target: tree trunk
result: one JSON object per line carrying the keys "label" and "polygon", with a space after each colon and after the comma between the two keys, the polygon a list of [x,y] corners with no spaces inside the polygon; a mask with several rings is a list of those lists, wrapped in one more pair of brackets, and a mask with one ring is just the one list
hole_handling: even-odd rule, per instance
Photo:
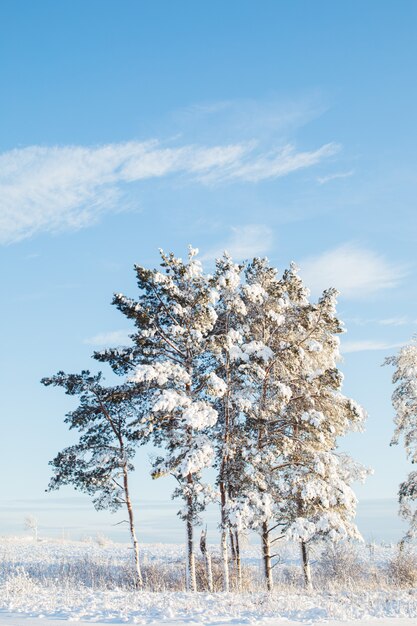
{"label": "tree trunk", "polygon": [[205,562],[205,566],[207,579],[207,583],[209,592],[213,592],[213,582],[212,569],[211,556],[208,551],[206,542],[207,532],[203,530],[201,534],[200,544],[200,548],[204,558]]}
{"label": "tree trunk", "polygon": [[129,522],[129,528],[134,552],[135,568],[135,587],[139,589],[143,587],[143,580],[141,570],[139,552],[139,546],[136,535],[133,509],[130,496],[128,476],[129,478],[128,465],[125,454],[125,448],[123,436],[120,428],[116,426],[110,414],[103,403],[99,395],[96,395],[98,401],[101,407],[102,412],[109,423],[119,443],[119,448],[120,458],[122,461],[123,483],[123,489],[125,498],[125,502],[128,514]]}
{"label": "tree trunk", "polygon": [[130,534],[134,552],[135,566],[135,584],[136,588],[142,588],[143,584],[143,581],[140,564],[139,550],[139,546],[136,535],[135,529],[133,509],[131,502],[129,490],[128,477],[128,471],[126,465],[123,468],[123,473],[124,489],[126,505],[128,513]]}
{"label": "tree trunk", "polygon": [[236,565],[237,587],[240,592],[241,591],[242,585],[242,575],[241,560],[240,553],[239,534],[237,530],[235,532],[235,553]]}
{"label": "tree trunk", "polygon": [[[226,385],[226,391],[223,397],[224,413],[224,424],[222,454],[219,473],[220,504],[221,508],[221,540],[220,549],[223,568],[223,591],[228,593],[230,588],[229,573],[228,539],[227,537],[229,523],[228,525],[227,508],[228,496],[227,487],[229,478],[228,473],[230,425],[230,395],[231,391],[230,370],[230,359],[228,353],[226,353],[225,373]],[[227,334],[229,327],[229,316],[226,317],[225,333]]]}
{"label": "tree trunk", "polygon": [[223,566],[223,591],[228,592],[229,590],[229,566],[228,555],[227,532],[226,498],[225,486],[223,482],[220,482],[221,508],[221,555]]}
{"label": "tree trunk", "polygon": [[273,587],[273,583],[271,562],[270,539],[269,531],[267,522],[262,522],[262,550],[264,566],[264,573],[266,582],[267,590],[272,591]]}
{"label": "tree trunk", "polygon": [[205,562],[207,579],[208,587],[209,592],[212,593],[214,589],[213,586],[212,564],[211,560],[211,556],[208,551],[207,551],[205,555]]}
{"label": "tree trunk", "polygon": [[[187,516],[186,520],[187,558],[186,583],[186,589],[189,591],[196,592],[196,582],[195,561],[193,535],[193,508],[192,495],[187,495]],[[192,484],[192,478],[191,474],[188,474],[187,479],[188,483]]]}
{"label": "tree trunk", "polygon": [[301,540],[301,546],[302,566],[304,581],[306,589],[311,590],[312,588],[312,583],[310,566],[307,546],[305,542]]}
{"label": "tree trunk", "polygon": [[188,514],[186,523],[187,539],[187,562],[186,583],[186,587],[187,591],[196,592],[196,582],[195,563],[195,559],[193,545],[193,525]]}
{"label": "tree trunk", "polygon": [[236,552],[235,547],[234,534],[231,528],[229,528],[229,541],[230,545],[231,561],[233,565],[233,569],[236,580],[237,581],[236,559]]}
{"label": "tree trunk", "polygon": [[236,555],[235,542],[234,535],[232,529],[229,529],[229,537],[231,553],[231,557],[233,562],[235,563],[236,559]]}

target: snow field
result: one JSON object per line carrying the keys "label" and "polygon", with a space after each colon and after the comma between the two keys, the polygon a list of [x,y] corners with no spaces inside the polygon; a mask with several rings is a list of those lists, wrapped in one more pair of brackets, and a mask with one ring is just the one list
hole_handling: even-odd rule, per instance
{"label": "snow field", "polygon": [[[375,624],[390,624],[393,618],[401,618],[405,624],[417,617],[417,588],[392,586],[382,576],[377,580],[353,580],[331,585],[319,572],[320,560],[315,568],[316,589],[311,592],[304,592],[298,577],[297,550],[288,544],[283,546],[280,562],[275,571],[276,590],[268,595],[261,587],[258,546],[248,546],[244,553],[244,563],[251,577],[252,590],[239,593],[191,593],[183,591],[183,580],[185,556],[182,546],[157,544],[142,546],[142,560],[145,572],[150,567],[148,583],[155,591],[146,590],[138,592],[128,587],[133,557],[128,545],[116,544],[99,545],[93,542],[64,542],[42,541],[37,543],[20,539],[0,540],[0,624],[6,626],[32,626],[30,618],[37,618],[37,626],[53,626],[53,620],[69,620],[78,622],[150,624],[242,624],[261,623],[272,626],[291,622],[313,624],[317,622],[360,620],[360,622],[385,618],[389,620]],[[394,552],[394,548],[375,546],[370,549],[362,547],[363,564],[372,559],[377,571],[383,571]],[[209,550],[215,555],[215,548]]]}

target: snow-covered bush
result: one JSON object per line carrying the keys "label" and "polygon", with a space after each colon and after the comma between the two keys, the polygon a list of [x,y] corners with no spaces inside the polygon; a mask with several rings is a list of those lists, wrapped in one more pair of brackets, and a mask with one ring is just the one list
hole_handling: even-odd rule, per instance
{"label": "snow-covered bush", "polygon": [[16,596],[20,596],[35,592],[39,590],[39,581],[30,576],[23,566],[19,566],[14,574],[7,578],[6,583],[4,586],[6,599],[10,599],[13,600]]}
{"label": "snow-covered bush", "polygon": [[318,577],[321,583],[328,585],[335,585],[339,587],[349,588],[356,587],[363,582],[367,575],[366,568],[358,553],[358,545],[347,541],[338,543],[328,542],[326,543],[316,567]]}
{"label": "snow-covered bush", "polygon": [[143,566],[144,586],[144,590],[154,592],[167,592],[165,591],[175,592],[184,591],[186,587],[186,575],[184,563],[181,559],[168,563],[159,561],[147,563]]}
{"label": "snow-covered bush", "polygon": [[278,576],[276,581],[278,585],[283,585],[292,587],[296,588],[300,588],[303,582],[302,574],[298,565],[290,564],[284,566]]}
{"label": "snow-covered bush", "polygon": [[389,581],[393,584],[400,587],[417,587],[417,556],[416,551],[400,543],[400,546],[387,564],[387,573]]}

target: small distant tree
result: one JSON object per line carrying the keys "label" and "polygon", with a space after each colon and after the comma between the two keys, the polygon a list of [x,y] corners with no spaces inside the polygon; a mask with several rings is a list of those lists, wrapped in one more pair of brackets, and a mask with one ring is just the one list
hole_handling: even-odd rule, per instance
{"label": "small distant tree", "polygon": [[[128,516],[128,521],[135,562],[135,584],[139,589],[143,584],[133,510],[129,484],[129,476],[133,469],[132,461],[137,443],[145,443],[149,433],[149,428],[138,419],[141,405],[138,401],[137,385],[127,384],[111,387],[102,386],[102,373],[94,375],[87,370],[77,374],[67,374],[60,372],[49,378],[42,379],[43,385],[63,387],[68,395],[79,397],[80,403],[77,409],[67,414],[65,421],[71,430],[76,429],[80,434],[78,442],[62,450],[50,463],[54,472],[48,490],[54,490],[68,484],[92,497],[96,510],[109,509],[113,512],[125,506]],[[141,426],[132,427],[133,422],[138,422]]]}
{"label": "small distant tree", "polygon": [[33,534],[34,539],[37,543],[38,539],[38,521],[36,517],[32,515],[29,515],[25,517],[24,524],[25,529],[30,530]]}
{"label": "small distant tree", "polygon": [[[417,337],[415,337],[411,344],[403,347],[396,356],[388,357],[384,363],[392,365],[396,368],[392,380],[396,387],[392,396],[392,402],[395,412],[395,431],[390,445],[397,445],[402,437],[406,453],[412,464],[417,463]],[[399,493],[400,515],[410,524],[404,540],[410,540],[417,536],[417,471],[411,471],[404,482],[400,484]]]}

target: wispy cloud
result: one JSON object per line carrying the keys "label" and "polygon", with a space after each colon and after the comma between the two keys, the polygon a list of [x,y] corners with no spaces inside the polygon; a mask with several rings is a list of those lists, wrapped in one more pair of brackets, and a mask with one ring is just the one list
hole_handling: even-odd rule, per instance
{"label": "wispy cloud", "polygon": [[307,286],[311,289],[312,293],[316,295],[326,288],[331,287],[336,287],[344,298],[361,298],[379,291],[397,286],[407,273],[407,267],[403,265],[389,262],[381,255],[373,251],[351,243],[347,243],[317,256],[304,259],[301,263],[301,274]]}
{"label": "wispy cloud", "polygon": [[321,185],[325,184],[331,181],[338,179],[342,179],[347,178],[353,176],[355,170],[351,170],[349,171],[336,173],[325,176],[319,177],[317,178],[317,182]]}
{"label": "wispy cloud", "polygon": [[367,351],[379,351],[386,350],[386,351],[401,347],[406,344],[404,342],[400,343],[389,343],[381,341],[367,340],[360,340],[356,341],[342,341],[340,348],[342,354],[349,353]]}
{"label": "wispy cloud", "polygon": [[77,229],[88,226],[97,221],[104,212],[130,208],[127,191],[132,183],[169,176],[184,176],[195,182],[215,184],[224,181],[244,181],[253,183],[272,178],[277,178],[317,164],[337,151],[338,147],[334,144],[327,144],[313,151],[297,151],[292,144],[267,152],[254,142],[236,143],[212,146],[190,145],[167,147],[155,141],[118,143],[95,147],[72,146],[56,147],[45,147],[35,146],[9,151],[0,155],[0,244],[18,241],[40,232],[55,232]]}
{"label": "wispy cloud", "polygon": [[387,326],[403,326],[412,323],[407,317],[403,316],[404,317],[395,317],[384,319],[379,320],[378,322],[380,325]]}
{"label": "wispy cloud", "polygon": [[340,150],[340,146],[334,143],[329,143],[314,151],[304,152],[297,152],[294,146],[289,144],[281,149],[267,152],[269,153],[259,155],[256,159],[248,159],[239,164],[235,163],[230,166],[224,168],[222,172],[209,172],[205,175],[204,179],[208,181],[229,180],[237,179],[249,182],[258,182],[264,180],[285,176],[295,171],[316,165],[325,158],[332,156]]}
{"label": "wispy cloud", "polygon": [[173,113],[173,122],[179,124],[182,132],[188,132],[191,136],[200,138],[209,136],[228,137],[251,138],[256,137],[266,141],[279,137],[286,136],[321,115],[329,109],[319,92],[304,94],[297,98],[285,99],[281,98],[253,99],[243,98],[230,100],[201,102],[181,109]]}
{"label": "wispy cloud", "polygon": [[130,331],[121,330],[112,331],[101,333],[89,338],[85,339],[83,343],[93,346],[97,347],[108,346],[112,346],[127,345],[131,343],[131,340],[129,336]]}
{"label": "wispy cloud", "polygon": [[201,256],[201,260],[211,260],[221,256],[225,250],[237,261],[256,256],[264,256],[271,249],[273,241],[273,233],[271,229],[265,225],[259,224],[253,224],[249,225],[231,227],[231,236],[218,246],[212,248]]}
{"label": "wispy cloud", "polygon": [[349,324],[353,324],[359,326],[373,325],[390,326],[396,327],[417,324],[417,320],[413,320],[406,316],[398,316],[384,319],[376,318],[366,318],[355,316],[357,317],[351,317],[345,318],[345,322]]}

